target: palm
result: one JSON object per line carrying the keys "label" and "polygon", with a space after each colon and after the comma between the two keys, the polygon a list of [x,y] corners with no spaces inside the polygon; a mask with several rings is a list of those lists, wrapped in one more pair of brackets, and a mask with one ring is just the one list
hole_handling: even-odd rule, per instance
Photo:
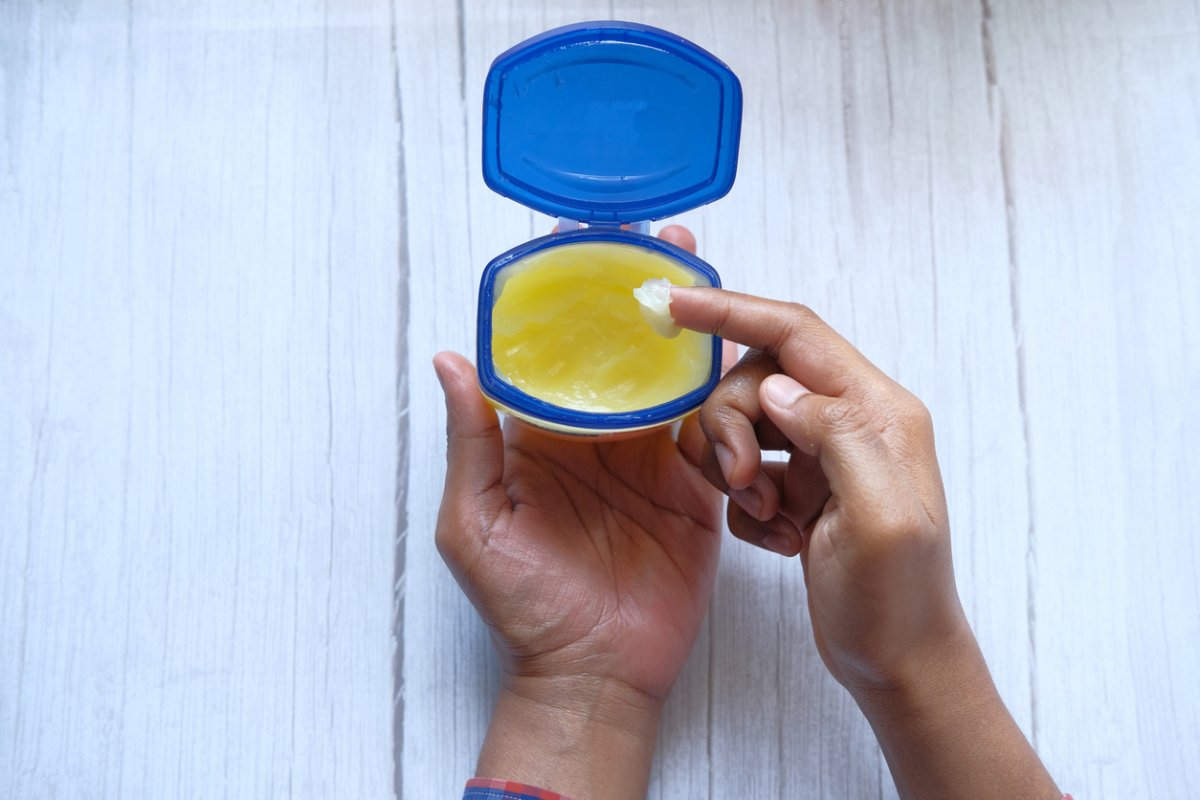
{"label": "palm", "polygon": [[590,444],[553,439],[517,422],[506,428],[503,483],[509,502],[500,504],[481,555],[467,570],[468,584],[484,588],[474,600],[493,631],[509,668],[521,674],[600,672],[656,696],[665,696],[685,659],[707,606],[717,562],[720,525],[719,496],[681,453],[673,438],[664,431],[616,443]]}

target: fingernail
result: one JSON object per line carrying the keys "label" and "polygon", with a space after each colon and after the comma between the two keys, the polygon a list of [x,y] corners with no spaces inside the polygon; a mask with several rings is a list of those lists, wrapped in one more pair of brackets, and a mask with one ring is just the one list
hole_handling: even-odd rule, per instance
{"label": "fingernail", "polygon": [[735,461],[733,453],[727,446],[722,443],[716,443],[714,447],[715,454],[726,482],[728,483],[734,466]]}
{"label": "fingernail", "polygon": [[804,395],[810,392],[790,377],[783,375],[777,374],[769,377],[763,382],[763,390],[767,399],[774,404],[784,408],[792,406]]}
{"label": "fingernail", "polygon": [[729,491],[728,496],[750,515],[756,519],[758,519],[762,512],[762,500],[757,491],[752,488],[733,490]]}
{"label": "fingernail", "polygon": [[765,548],[782,556],[789,557],[793,555],[795,550],[789,537],[780,533],[775,532],[769,534],[762,539],[762,546]]}

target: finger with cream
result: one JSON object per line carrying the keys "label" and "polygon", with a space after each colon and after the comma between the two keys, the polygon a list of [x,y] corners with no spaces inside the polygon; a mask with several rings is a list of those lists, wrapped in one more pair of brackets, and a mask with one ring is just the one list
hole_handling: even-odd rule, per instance
{"label": "finger with cream", "polygon": [[638,302],[642,316],[655,332],[665,338],[676,338],[682,329],[675,325],[670,314],[670,291],[672,284],[667,278],[648,278],[640,287],[633,289],[633,295]]}

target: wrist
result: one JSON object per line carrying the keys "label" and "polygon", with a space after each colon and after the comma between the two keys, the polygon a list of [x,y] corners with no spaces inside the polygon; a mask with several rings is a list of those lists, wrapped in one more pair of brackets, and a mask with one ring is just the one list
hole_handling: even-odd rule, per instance
{"label": "wrist", "polygon": [[498,697],[476,772],[479,777],[499,778],[533,785],[580,800],[639,797],[645,794],[663,702],[618,681],[587,676],[553,677],[506,677]]}
{"label": "wrist", "polygon": [[888,725],[902,722],[941,717],[954,713],[977,713],[989,704],[1000,701],[985,661],[970,627],[964,619],[952,631],[914,654],[900,666],[883,686],[850,687],[851,694],[872,725]]}
{"label": "wrist", "polygon": [[888,688],[860,689],[853,694],[876,734],[901,797],[972,797],[981,799],[1021,797],[1062,798],[1057,788],[1009,713],[997,691],[976,640],[964,620],[961,630],[912,658],[897,681]]}

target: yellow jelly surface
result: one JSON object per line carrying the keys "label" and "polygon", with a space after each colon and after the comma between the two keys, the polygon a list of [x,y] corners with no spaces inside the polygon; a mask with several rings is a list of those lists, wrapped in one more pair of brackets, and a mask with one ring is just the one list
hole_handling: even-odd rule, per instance
{"label": "yellow jelly surface", "polygon": [[631,245],[595,242],[557,246],[543,250],[506,268],[497,278],[492,319],[492,357],[497,374],[527,394],[558,406],[593,413],[618,413],[640,410],[669,402],[705,384],[711,368],[711,335],[685,330],[676,338],[665,338],[656,333],[643,316],[632,291],[649,278],[664,278],[681,287],[707,283],[689,268],[659,253]]}

